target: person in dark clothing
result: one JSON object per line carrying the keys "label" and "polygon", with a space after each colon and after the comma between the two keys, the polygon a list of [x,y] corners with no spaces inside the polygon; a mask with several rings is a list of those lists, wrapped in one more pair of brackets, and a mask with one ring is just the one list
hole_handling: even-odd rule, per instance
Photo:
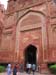
{"label": "person in dark clothing", "polygon": [[15,66],[13,70],[13,75],[17,75],[17,67]]}

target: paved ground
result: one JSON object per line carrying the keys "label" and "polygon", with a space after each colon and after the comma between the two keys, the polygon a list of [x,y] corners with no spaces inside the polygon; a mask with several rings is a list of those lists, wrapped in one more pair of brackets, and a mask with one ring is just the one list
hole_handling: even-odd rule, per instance
{"label": "paved ground", "polygon": [[[17,75],[33,75],[33,73],[29,74],[25,73],[26,72],[22,73],[18,72]],[[41,74],[36,72],[34,75],[52,75],[50,74]],[[0,73],[0,75],[7,75],[6,72],[4,73]],[[13,75],[12,73],[11,75]]]}

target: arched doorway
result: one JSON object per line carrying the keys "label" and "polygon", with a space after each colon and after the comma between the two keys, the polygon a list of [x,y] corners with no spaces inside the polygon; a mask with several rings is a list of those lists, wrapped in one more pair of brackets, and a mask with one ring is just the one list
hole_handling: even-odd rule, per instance
{"label": "arched doorway", "polygon": [[26,47],[24,57],[25,55],[25,66],[26,64],[26,63],[35,64],[36,64],[36,54],[37,48],[33,45],[29,44],[31,45],[29,45]]}

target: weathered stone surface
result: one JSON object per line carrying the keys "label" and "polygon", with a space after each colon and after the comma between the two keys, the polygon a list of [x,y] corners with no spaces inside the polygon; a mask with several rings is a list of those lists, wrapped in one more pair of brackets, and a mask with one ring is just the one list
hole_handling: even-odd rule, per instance
{"label": "weathered stone surface", "polygon": [[3,26],[4,24],[5,12],[4,6],[1,4],[0,5],[0,48],[1,48],[2,36]]}
{"label": "weathered stone surface", "polygon": [[[46,72],[47,68],[47,63],[54,62],[56,62],[56,5],[55,5],[53,0],[16,0],[18,1],[14,0],[16,1],[12,0],[9,0],[8,3],[8,7],[6,15],[8,17],[5,19],[4,26],[2,36],[2,40],[0,53],[1,55],[0,59],[2,63],[3,62],[5,61],[8,62],[13,62],[17,61],[15,62],[19,63],[23,61],[24,64],[25,62],[25,54],[24,56],[25,48],[26,48],[31,44],[35,46],[37,49],[36,56],[36,60],[38,64],[39,66],[40,64],[40,70],[44,71],[42,70],[45,70]],[[1,56],[2,57],[4,58],[1,59]],[[11,61],[10,59],[11,57]]]}

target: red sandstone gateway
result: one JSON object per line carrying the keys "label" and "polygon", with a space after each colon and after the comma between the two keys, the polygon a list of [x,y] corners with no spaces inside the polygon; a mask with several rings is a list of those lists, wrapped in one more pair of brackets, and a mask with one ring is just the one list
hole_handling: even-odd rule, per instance
{"label": "red sandstone gateway", "polygon": [[6,18],[3,25],[2,34],[0,37],[1,37],[0,48],[0,63],[18,63],[20,64],[22,62],[24,66],[25,67],[26,67],[26,63],[29,62],[31,64],[36,64],[38,68],[39,65],[39,71],[43,72],[47,72],[48,70],[47,66],[48,64],[56,62],[56,7],[55,0],[9,0],[8,3],[8,8],[6,14]]}

